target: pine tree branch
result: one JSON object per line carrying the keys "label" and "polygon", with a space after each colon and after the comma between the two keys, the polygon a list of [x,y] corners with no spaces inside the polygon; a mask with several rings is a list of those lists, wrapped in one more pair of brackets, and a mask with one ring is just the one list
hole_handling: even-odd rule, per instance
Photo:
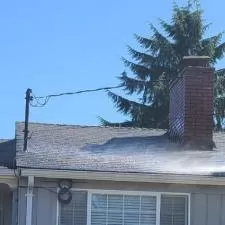
{"label": "pine tree branch", "polygon": [[135,36],[135,38],[140,45],[144,48],[147,49],[151,48],[151,47],[153,41],[151,39],[137,35],[138,34],[133,35]]}
{"label": "pine tree branch", "polygon": [[110,91],[108,91],[108,95],[113,101],[115,105],[118,109],[118,110],[126,115],[132,115],[132,118],[137,118],[142,111],[148,107],[149,106],[147,106],[143,104],[138,103],[134,101],[129,100]]}
{"label": "pine tree branch", "polygon": [[168,35],[168,36],[173,38],[174,39],[176,32],[175,27],[172,25],[161,19],[159,19],[160,23],[160,24],[164,30]]}
{"label": "pine tree branch", "polygon": [[134,122],[132,121],[116,122],[109,122],[111,121],[106,120],[103,118],[99,116],[98,118],[100,123],[102,126],[117,127],[134,127],[136,126]]}
{"label": "pine tree branch", "polygon": [[141,80],[145,80],[150,77],[153,71],[153,70],[150,69],[142,65],[134,63],[122,57],[122,61],[123,61],[125,66],[130,68],[129,69],[133,72],[133,73],[137,75],[137,77],[141,79]]}
{"label": "pine tree branch", "polygon": [[128,52],[131,56],[134,59],[138,61],[141,65],[148,66],[154,64],[156,62],[156,58],[155,57],[145,53],[141,53],[141,52],[135,50],[129,46],[127,46],[128,48]]}
{"label": "pine tree branch", "polygon": [[172,65],[167,65],[167,63],[165,62],[160,62],[160,61],[154,64],[149,64],[148,67],[141,65],[137,63],[134,63],[122,57],[122,61],[123,61],[125,66],[127,67],[135,74],[138,79],[142,80],[146,80],[150,79],[153,80],[157,80],[161,74],[165,73],[168,74],[173,74],[174,72]]}
{"label": "pine tree branch", "polygon": [[201,48],[202,48],[200,52],[199,51],[199,55],[206,55],[210,57],[211,58],[211,62],[214,63],[215,63],[218,58],[218,54],[217,56],[216,51],[217,46],[220,42],[222,37],[222,33],[219,33],[218,35],[207,38],[202,40],[201,43]]}
{"label": "pine tree branch", "polygon": [[216,81],[215,85],[216,97],[222,96],[225,95],[225,69],[222,69],[218,70],[215,72],[216,76]]}
{"label": "pine tree branch", "polygon": [[[151,24],[150,23],[150,27],[153,32],[152,44],[150,48],[153,54],[158,56],[159,54],[162,55],[167,55],[167,57],[169,52],[171,56],[174,52],[173,44],[164,36],[160,33],[156,27]],[[163,53],[165,54],[162,54]]]}
{"label": "pine tree branch", "polygon": [[216,47],[215,50],[215,57],[214,55],[215,59],[222,59],[224,57],[225,49],[225,42],[223,42],[223,43]]}
{"label": "pine tree branch", "polygon": [[203,25],[203,31],[205,34],[205,31],[209,29],[209,27],[213,24],[211,23],[207,23],[209,24]]}
{"label": "pine tree branch", "polygon": [[225,68],[221,69],[220,69],[215,72],[218,78],[219,75],[220,76],[225,76]]}
{"label": "pine tree branch", "polygon": [[215,47],[220,43],[222,37],[222,33],[218,33],[220,34],[207,38],[206,38],[201,41],[202,45],[203,48],[207,46],[209,43],[211,47],[212,44],[212,46]]}
{"label": "pine tree branch", "polygon": [[216,115],[217,117],[224,118],[225,116],[225,95],[220,95],[222,96],[218,96],[215,98],[215,102],[216,110],[215,109]]}
{"label": "pine tree branch", "polygon": [[121,85],[125,86],[124,89],[127,93],[127,94],[132,95],[134,93],[140,94],[143,90],[148,89],[149,91],[152,83],[148,81],[145,81],[131,78],[126,75],[126,73],[123,73],[121,77],[118,78],[121,80]]}
{"label": "pine tree branch", "polygon": [[151,128],[155,127],[162,128],[166,128],[168,124],[168,117],[167,113],[168,109],[166,105],[159,106],[159,108],[148,105],[141,104],[124,98],[109,91],[108,90],[108,94],[110,98],[111,98],[118,109],[118,110],[126,115],[131,115],[133,122],[138,125],[136,126],[143,127],[147,127]]}
{"label": "pine tree branch", "polygon": [[176,44],[171,42],[171,41],[159,32],[157,28],[152,25],[150,25],[153,32],[152,43],[150,51],[151,51],[152,55],[156,56],[158,65],[159,65],[162,67],[172,68],[179,63],[181,58],[176,52]]}

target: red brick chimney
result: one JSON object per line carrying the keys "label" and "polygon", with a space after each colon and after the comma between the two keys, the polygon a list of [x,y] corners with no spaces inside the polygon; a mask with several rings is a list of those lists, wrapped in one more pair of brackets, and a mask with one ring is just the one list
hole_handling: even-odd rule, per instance
{"label": "red brick chimney", "polygon": [[171,84],[170,91],[169,133],[171,140],[179,141],[186,144],[200,148],[208,149],[212,149],[213,143],[213,91],[214,69],[210,67],[209,62],[210,58],[206,56],[188,56],[183,58],[182,65],[182,69],[177,79]]}

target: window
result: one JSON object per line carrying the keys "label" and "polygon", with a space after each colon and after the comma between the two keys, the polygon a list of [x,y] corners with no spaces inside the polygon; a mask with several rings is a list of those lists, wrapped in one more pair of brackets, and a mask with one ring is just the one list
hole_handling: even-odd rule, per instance
{"label": "window", "polygon": [[69,205],[61,205],[60,210],[60,214],[59,225],[188,225],[188,195],[179,195],[155,193],[154,194],[148,193],[135,193],[133,192],[123,193],[115,191],[111,192],[101,191],[91,191],[90,193],[83,191],[75,191],[73,194],[73,199]]}
{"label": "window", "polygon": [[91,225],[136,225],[140,224],[147,225],[156,225],[156,196],[140,196],[120,195],[92,194],[91,218]]}
{"label": "window", "polygon": [[60,217],[59,224],[62,225],[86,225],[87,209],[87,192],[85,191],[74,191],[72,195],[72,202],[71,200],[70,204],[61,204],[60,207]]}
{"label": "window", "polygon": [[187,206],[188,205],[187,202],[188,201],[187,196],[176,196],[162,195],[161,198],[160,220],[160,225],[186,225],[188,224],[187,211],[188,211]]}

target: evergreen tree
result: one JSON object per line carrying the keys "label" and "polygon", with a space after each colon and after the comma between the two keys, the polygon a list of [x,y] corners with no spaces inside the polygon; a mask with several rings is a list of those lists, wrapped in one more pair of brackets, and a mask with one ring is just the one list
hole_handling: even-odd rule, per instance
{"label": "evergreen tree", "polygon": [[[124,88],[125,93],[129,95],[137,94],[139,97],[139,101],[133,101],[109,91],[108,94],[115,104],[119,111],[131,117],[131,121],[127,121],[123,123],[111,123],[100,117],[102,125],[119,126],[132,126],[158,128],[167,128],[168,124],[169,102],[169,83],[179,75],[179,65],[183,57],[191,55],[208,56],[211,58],[211,66],[213,66],[222,58],[225,51],[225,42],[221,42],[222,36],[222,32],[212,37],[204,38],[205,31],[210,27],[204,24],[201,10],[198,1],[194,1],[189,0],[186,6],[180,7],[174,4],[172,16],[172,21],[169,23],[163,20],[159,20],[162,31],[161,33],[153,24],[149,25],[153,35],[149,38],[135,35],[136,40],[144,51],[138,51],[130,47],[127,48],[132,60],[122,59],[125,65],[132,74],[128,76],[127,72],[123,72],[119,79]],[[225,116],[225,69],[216,71],[215,82],[215,116],[218,128],[221,128],[222,121]]]}

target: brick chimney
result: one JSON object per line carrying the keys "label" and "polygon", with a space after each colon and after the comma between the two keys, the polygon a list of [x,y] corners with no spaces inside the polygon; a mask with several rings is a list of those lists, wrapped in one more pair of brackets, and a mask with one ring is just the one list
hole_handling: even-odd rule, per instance
{"label": "brick chimney", "polygon": [[169,131],[170,140],[178,141],[189,146],[193,146],[206,149],[212,149],[213,143],[213,91],[214,69],[210,67],[209,62],[210,58],[206,56],[188,56],[184,57],[181,65],[182,69],[178,77],[170,86]]}

